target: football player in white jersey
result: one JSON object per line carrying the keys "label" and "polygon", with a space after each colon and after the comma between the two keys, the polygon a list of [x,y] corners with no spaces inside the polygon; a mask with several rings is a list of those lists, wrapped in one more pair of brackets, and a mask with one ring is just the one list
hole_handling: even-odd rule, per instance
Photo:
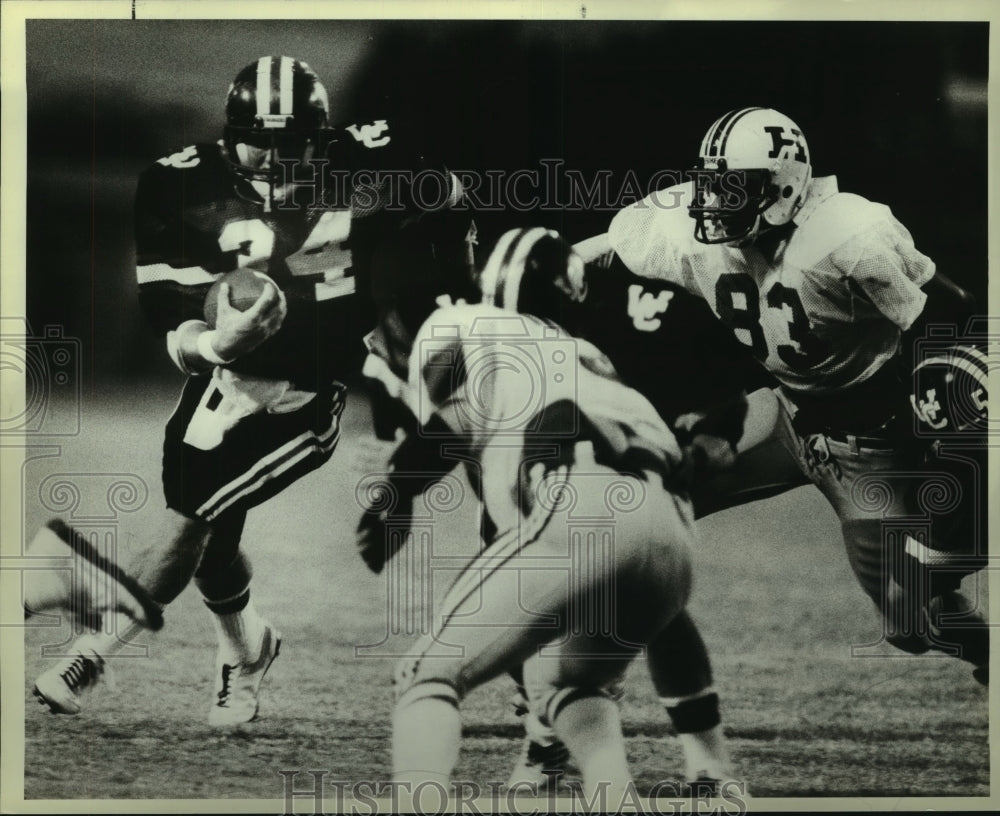
{"label": "football player in white jersey", "polygon": [[[914,474],[934,479],[935,468],[925,465],[930,440],[914,433],[915,422],[907,406],[915,340],[931,321],[963,326],[972,309],[965,293],[941,275],[887,206],[838,190],[836,177],[813,178],[808,147],[801,129],[787,116],[768,108],[748,108],[727,113],[710,127],[701,145],[699,163],[689,182],[657,192],[615,214],[605,240],[590,241],[591,257],[613,250],[634,274],[674,282],[702,298],[780,383],[775,392],[780,405],[774,433],[808,479],[818,486],[840,518],[849,562],[861,586],[883,614],[885,640],[906,652],[921,653],[935,647],[972,663],[981,682],[987,678],[988,634],[980,615],[957,590],[962,577],[984,565],[985,541],[974,535],[960,541],[949,535],[926,541],[926,524],[901,535],[883,519],[929,518],[933,509],[915,505]],[[985,358],[973,349],[967,364],[985,370]],[[974,474],[966,484],[965,494],[978,493]],[[979,395],[979,422],[985,421],[986,405]]]}
{"label": "football player in white jersey", "polygon": [[[639,330],[623,330],[631,292],[637,285],[594,270],[585,278],[582,261],[570,245],[551,229],[512,229],[499,240],[477,281],[485,303],[510,311],[506,322],[520,328],[518,311],[571,323],[579,338],[590,339],[589,331],[609,343],[623,362]],[[680,736],[691,792],[698,796],[715,792],[733,776],[721,729],[707,652],[693,622],[682,610],[649,646],[650,670]],[[414,493],[424,492],[463,458],[443,456],[442,451],[462,447],[457,439],[448,440],[445,428],[438,423],[439,434],[410,432],[390,459],[392,505],[377,502],[359,527],[361,553],[369,567],[377,572],[406,540],[397,534],[400,524],[408,524]],[[544,724],[544,713],[530,710],[519,665],[510,668],[520,687],[517,706],[529,735],[525,753],[509,784],[521,790],[544,788],[551,774],[562,773],[568,757],[551,726]],[[659,387],[647,377],[637,387],[661,416],[666,418],[742,398],[739,373],[731,370],[725,384],[705,385],[699,393]],[[728,345],[729,335],[720,333],[713,318],[678,312],[675,318],[665,317],[659,345],[672,355],[682,337],[693,332],[708,342],[716,336]],[[396,356],[374,349],[365,370],[412,407],[418,403],[414,388],[399,379],[408,376]],[[715,415],[687,437],[714,448],[706,434],[712,434],[727,450],[739,435],[742,422],[723,422]],[[693,361],[686,368],[684,358],[663,358],[682,382],[708,380],[694,371],[701,363]],[[482,548],[489,550],[497,540],[497,525],[486,506]],[[608,317],[608,310],[617,329],[609,334],[594,322]],[[480,484],[481,474],[469,473],[474,489]],[[605,690],[615,697],[617,682]],[[674,292],[681,302],[690,297],[681,292]],[[497,352],[498,360],[510,356]],[[396,532],[388,536],[389,523]],[[700,306],[692,301],[692,313]]]}
{"label": "football player in white jersey", "polygon": [[683,608],[689,591],[692,512],[684,493],[683,455],[672,433],[646,400],[619,380],[608,360],[590,344],[573,338],[547,321],[486,305],[457,305],[437,309],[418,331],[410,359],[408,388],[402,393],[419,421],[418,435],[469,451],[470,477],[497,532],[485,548],[473,555],[435,613],[436,628],[412,647],[397,669],[392,763],[396,782],[447,784],[457,759],[460,736],[459,702],[469,690],[523,664],[523,680],[532,708],[566,743],[581,769],[589,796],[610,783],[607,795],[622,794],[630,782],[617,708],[606,687]]}

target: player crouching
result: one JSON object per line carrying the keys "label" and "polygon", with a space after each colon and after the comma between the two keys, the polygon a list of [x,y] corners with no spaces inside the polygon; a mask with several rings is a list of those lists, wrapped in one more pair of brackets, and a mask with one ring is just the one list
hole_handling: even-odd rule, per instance
{"label": "player crouching", "polygon": [[396,671],[397,701],[393,721],[393,765],[396,782],[448,784],[457,759],[460,737],[459,701],[472,689],[521,665],[529,705],[567,746],[581,771],[587,795],[625,796],[631,785],[617,705],[608,690],[629,664],[682,611],[689,595],[693,512],[684,494],[681,451],[670,430],[645,398],[622,383],[604,354],[545,320],[484,305],[439,308],[420,328],[410,358],[408,400],[421,426],[404,444],[420,445],[432,438],[471,451],[470,471],[488,517],[499,531],[465,568],[440,605],[433,630],[415,643]]}

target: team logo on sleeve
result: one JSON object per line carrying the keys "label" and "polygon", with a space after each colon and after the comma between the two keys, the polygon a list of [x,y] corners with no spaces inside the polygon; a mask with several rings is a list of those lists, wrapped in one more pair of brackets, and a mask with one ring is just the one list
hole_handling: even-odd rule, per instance
{"label": "team logo on sleeve", "polygon": [[641,331],[652,332],[659,329],[662,322],[659,317],[667,308],[674,293],[665,289],[655,295],[645,291],[641,285],[635,284],[628,287],[628,316],[632,318],[634,326]]}
{"label": "team logo on sleeve", "polygon": [[388,125],[386,120],[383,119],[359,126],[355,125],[351,125],[346,128],[356,140],[362,143],[367,147],[371,148],[380,147],[388,144],[391,140],[390,135],[384,135],[388,129]]}

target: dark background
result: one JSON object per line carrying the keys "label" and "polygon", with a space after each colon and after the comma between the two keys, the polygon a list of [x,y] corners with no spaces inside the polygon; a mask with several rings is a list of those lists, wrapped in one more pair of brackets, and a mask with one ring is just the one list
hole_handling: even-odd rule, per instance
{"label": "dark background", "polygon": [[[459,169],[539,169],[539,159],[560,159],[586,176],[602,168],[614,171],[613,191],[630,168],[643,182],[659,169],[687,169],[708,126],[728,109],[753,105],[773,106],[797,120],[809,141],[816,175],[837,174],[841,188],[888,204],[942,271],[973,290],[985,305],[987,228],[986,101],[989,26],[985,23],[657,22],[413,22],[32,21],[27,24],[28,158],[26,278],[29,322],[36,334],[49,324],[82,341],[84,394],[174,374],[160,341],[144,324],[136,306],[132,263],[132,198],[137,174],[149,163],[192,142],[219,139],[227,84],[239,69],[264,54],[287,54],[308,61],[328,86],[335,120],[403,117],[420,125],[429,152]],[[512,224],[539,223],[558,227],[573,241],[604,230],[613,211],[487,214],[480,221],[483,246]]]}

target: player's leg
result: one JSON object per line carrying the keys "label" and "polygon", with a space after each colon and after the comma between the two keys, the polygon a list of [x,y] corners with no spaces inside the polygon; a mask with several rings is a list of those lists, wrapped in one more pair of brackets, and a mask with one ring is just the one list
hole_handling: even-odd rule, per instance
{"label": "player's leg", "polygon": [[[189,377],[176,410],[167,424],[164,440],[163,483],[167,507],[160,528],[141,537],[146,547],[136,578],[161,605],[172,602],[192,579],[207,550],[230,552],[228,562],[235,574],[232,584],[249,578],[245,562],[236,556],[242,519],[248,509],[263,502],[329,459],[339,439],[339,417],[344,407],[344,388],[338,384],[300,409],[281,414],[261,412],[233,420],[233,400],[222,395],[213,377]],[[121,651],[138,628],[121,620],[111,633],[85,634],[70,651],[76,653],[42,675],[36,686],[49,693],[63,692],[63,677],[100,677],[89,669]],[[259,660],[265,640],[256,637],[262,627],[251,626],[247,634],[256,642],[247,647],[259,650],[258,659],[242,662],[253,666],[247,686],[253,690],[253,702],[240,707],[241,712],[256,711],[256,687],[277,651],[277,633],[270,631],[269,659]],[[92,683],[75,684],[67,705],[49,705],[56,712],[79,713],[79,692]],[[70,671],[70,664],[83,661],[88,672]],[[223,614],[237,613],[236,618],[250,617],[254,611],[241,615],[242,610],[223,610]],[[210,561],[218,567],[218,557]]]}
{"label": "player's leg", "polygon": [[[968,440],[934,447],[923,460],[927,480],[908,496],[908,505],[924,511],[929,503],[933,516],[929,541],[907,540],[903,553],[912,568],[908,574],[918,574],[926,584],[931,599],[927,609],[930,631],[930,648],[952,653],[975,666],[974,677],[983,684],[988,684],[989,632],[983,600],[978,594],[977,578],[968,581],[969,592],[962,592],[962,580],[985,568],[988,561],[988,447],[984,438],[974,436]],[[958,493],[940,490],[945,481],[958,486]]]}
{"label": "player's leg", "polygon": [[[476,559],[452,587],[440,613],[441,627],[416,645],[413,656],[404,660],[397,675],[398,700],[394,720],[394,761],[398,781],[448,778],[457,752],[458,703],[464,692],[525,661],[544,643],[553,643],[538,654],[547,674],[528,683],[535,710],[544,710],[550,697],[569,685],[603,697],[603,686],[618,675],[645,640],[653,636],[686,600],[689,576],[686,546],[688,531],[679,520],[672,496],[666,506],[651,497],[644,506],[653,522],[617,519],[612,557],[586,560],[590,569],[580,569],[580,553],[568,546],[566,521],[551,521],[543,537],[534,542],[516,531],[501,536]],[[601,610],[598,620],[614,622],[611,631],[575,633],[582,609]],[[677,529],[676,539],[663,544],[664,529]],[[440,719],[443,701],[451,708],[446,724]],[[580,736],[572,732],[569,738],[579,746]],[[522,556],[517,552],[522,544],[529,545]]]}
{"label": "player's leg", "polygon": [[99,626],[104,614],[119,613],[141,626],[155,630],[161,628],[163,621],[160,607],[131,575],[122,570],[108,554],[103,554],[83,536],[59,519],[53,519],[40,529],[25,550],[25,555],[35,559],[52,558],[52,569],[34,569],[26,571],[24,582],[24,603],[26,619],[37,613],[53,610],[67,611],[75,620]]}
{"label": "player's leg", "polygon": [[[713,686],[713,677],[709,655],[699,630],[685,609],[648,645],[647,660],[654,686],[678,737],[683,752],[688,789],[696,796],[716,795],[721,783],[734,778],[734,769],[721,724],[719,696]],[[528,705],[519,670],[517,674],[518,691],[515,700],[516,711],[526,732],[525,746],[508,782],[509,787],[541,788],[555,783],[566,770],[569,762],[568,751],[551,726],[544,725]],[[613,682],[605,690],[613,700],[621,697],[622,689],[620,682]]]}
{"label": "player's leg", "polygon": [[[293,410],[258,412],[244,417],[226,430],[218,444],[203,444],[221,435],[209,433],[216,410],[206,413],[214,399],[202,397],[190,420],[176,425],[172,432],[176,438],[183,428],[183,444],[172,446],[178,454],[172,470],[181,477],[176,482],[177,501],[183,503],[188,512],[209,522],[211,533],[194,579],[211,614],[218,641],[215,681],[208,721],[214,725],[231,725],[251,721],[258,713],[260,684],[280,649],[281,635],[258,611],[251,597],[252,568],[240,546],[246,514],[330,459],[340,438],[339,420],[345,404],[345,389],[337,383]],[[223,394],[220,405],[224,407],[229,397]]]}
{"label": "player's leg", "polygon": [[[609,807],[621,800],[631,782],[613,687],[640,643],[647,648],[684,607],[690,585],[690,565],[685,548],[669,545],[654,554],[654,550],[672,539],[675,543],[688,538],[691,519],[685,508],[673,514],[660,514],[658,528],[646,532],[660,543],[647,550],[647,557],[631,558],[615,549],[611,596],[616,597],[611,629],[604,631],[592,624],[577,625],[572,612],[569,619],[570,635],[537,651],[524,665],[524,679],[531,706],[543,724],[549,724],[568,748],[580,770],[586,796],[606,795]],[[643,533],[625,523],[615,530],[615,535],[641,541]],[[646,499],[665,504],[677,500],[665,495]],[[593,610],[580,606],[576,607],[591,622]]]}
{"label": "player's leg", "polygon": [[885,639],[897,648],[917,655],[933,648],[973,664],[975,679],[985,683],[988,677],[989,633],[982,610],[960,591],[962,579],[984,567],[986,555],[985,492],[977,487],[977,473],[986,471],[972,456],[953,469],[945,462],[939,471],[901,465],[897,454],[886,457],[861,449],[867,479],[879,479],[891,495],[886,516],[914,518],[913,526],[858,517],[858,500],[839,510],[850,563],[860,583],[882,613]]}
{"label": "player's leg", "polygon": [[[94,689],[109,670],[108,660],[121,653],[142,629],[142,623],[126,612],[117,611],[103,628],[94,621],[90,623],[92,630],[78,637],[68,649],[68,654],[54,663],[35,680],[33,694],[54,713],[75,715],[81,712],[85,694]],[[161,545],[144,553],[137,563],[135,582],[144,590],[162,618],[160,610],[177,595],[190,578],[203,550],[207,536],[207,525],[168,510],[160,514],[148,541]],[[187,572],[187,581],[180,578]]]}
{"label": "player's leg", "polygon": [[264,677],[280,650],[281,635],[276,628],[259,614],[251,597],[250,585],[253,572],[249,560],[239,548],[245,517],[242,513],[229,513],[212,523],[212,533],[194,580],[211,615],[219,646],[216,657],[215,681],[208,721],[213,725],[232,725],[251,721],[256,717],[259,706],[259,690]]}
{"label": "player's leg", "polygon": [[[882,617],[885,641],[904,651],[917,654],[943,645],[933,630],[940,610],[962,607],[962,623],[948,627],[949,647],[954,654],[980,668],[988,659],[988,633],[981,615],[955,595],[954,581],[949,586],[946,563],[954,553],[960,566],[962,544],[922,543],[926,531],[900,526],[900,519],[932,516],[914,504],[915,497],[936,494],[923,489],[930,474],[923,463],[896,440],[821,433],[800,433],[793,424],[791,409],[786,408],[781,415],[780,434],[787,449],[798,457],[801,467],[830,503],[840,519],[848,561],[860,585],[876,605]],[[940,555],[942,562],[913,555],[920,553]],[[962,577],[959,565],[951,574]]]}
{"label": "player's leg", "polygon": [[[177,407],[167,425],[164,438],[163,483],[167,507],[140,539],[143,547],[136,569],[137,579],[157,602],[164,605],[173,601],[190,581],[204,552],[210,529],[207,521],[198,517],[190,503],[190,497],[206,484],[207,473],[185,473],[180,466],[183,461],[184,431],[204,401],[212,382],[211,377],[192,377],[187,380]],[[107,669],[107,661],[122,651],[140,629],[120,615],[108,631],[93,631],[79,637],[70,648],[70,655],[56,663],[36,679],[34,694],[55,713],[76,714],[81,711],[83,694],[94,687]]]}
{"label": "player's leg", "polygon": [[685,763],[685,777],[692,792],[697,796],[715,795],[723,781],[734,779],[734,769],[722,729],[719,698],[713,686],[713,675],[707,648],[695,623],[687,611],[682,611],[649,645],[647,660],[654,687],[674,727],[683,751]]}
{"label": "player's leg", "polygon": [[[598,796],[598,802],[607,806],[599,810],[611,810],[623,800],[633,780],[628,766],[618,704],[601,689],[585,684],[571,688],[558,707],[550,707],[550,716],[554,729],[575,759],[583,779],[584,795],[591,801]],[[599,797],[606,797],[603,804]]]}
{"label": "player's leg", "polygon": [[[617,517],[614,532],[614,567],[608,569],[607,578],[613,590],[603,589],[604,597],[615,597],[610,629],[604,630],[593,622],[600,619],[600,611],[571,599],[568,635],[536,652],[524,665],[524,684],[533,714],[541,725],[552,727],[561,742],[567,746],[581,772],[589,797],[595,794],[602,784],[610,784],[609,794],[621,793],[630,781],[617,709],[621,679],[636,644],[649,645],[684,606],[689,588],[690,568],[684,543],[692,534],[690,506],[652,487],[642,503],[656,506],[642,518]],[[645,540],[647,548],[642,557],[628,554],[632,546]],[[597,580],[584,598],[600,599],[601,580]],[[581,498],[593,483],[580,485]],[[591,496],[595,507],[602,506],[596,496]],[[643,525],[655,519],[654,526],[643,529]],[[591,554],[591,562],[599,562],[601,557]],[[573,535],[589,535],[583,529]]]}
{"label": "player's leg", "polygon": [[[719,780],[728,778],[731,765],[718,718],[718,697],[711,685],[711,668],[708,653],[694,624],[683,612],[670,633],[663,634],[663,649],[651,644],[651,653],[657,650],[662,657],[656,664],[654,677],[658,691],[680,736],[689,780],[693,790],[706,790],[712,786],[711,782],[697,783],[702,771]],[[744,432],[737,446],[738,455],[734,465],[693,486],[692,497],[697,518],[732,507],[767,498],[808,483],[795,458],[789,455],[777,433],[779,404],[774,391],[764,388],[748,395]],[[550,727],[542,725],[535,714],[519,702],[524,693],[519,689],[515,702],[515,710],[526,730],[526,739],[519,759],[509,778],[509,785],[541,785],[550,783],[565,771],[567,764],[566,750]],[[700,712],[696,717],[688,714],[693,708]]]}
{"label": "player's leg", "polygon": [[517,665],[510,673],[515,682],[515,693],[511,700],[515,715],[519,720],[525,733],[521,752],[507,781],[508,789],[541,790],[556,786],[560,778],[569,770],[571,759],[568,749],[557,736],[552,726],[542,724],[536,712],[530,708],[523,678],[523,667]]}

